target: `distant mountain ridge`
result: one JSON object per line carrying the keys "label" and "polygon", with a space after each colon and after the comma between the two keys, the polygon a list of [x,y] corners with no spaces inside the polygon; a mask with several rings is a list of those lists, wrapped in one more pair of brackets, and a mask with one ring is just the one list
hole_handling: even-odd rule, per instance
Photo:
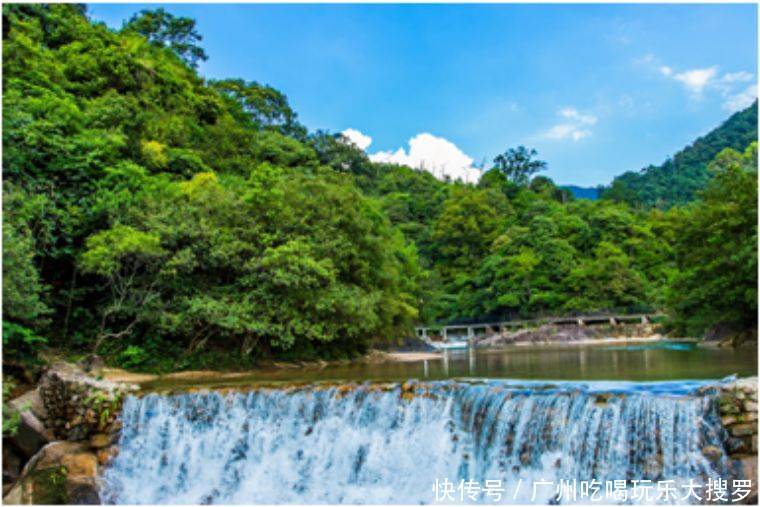
{"label": "distant mountain ridge", "polygon": [[694,199],[698,191],[702,190],[710,178],[707,166],[719,152],[726,148],[732,148],[742,152],[751,142],[758,140],[757,119],[758,104],[756,100],[750,107],[734,114],[720,126],[696,140],[659,166],[651,165],[637,172],[630,171],[616,177],[610,186],[603,189],[601,197],[626,202],[633,205],[652,206],[663,208],[686,203]]}
{"label": "distant mountain ridge", "polygon": [[585,187],[574,185],[561,185],[560,187],[571,192],[573,196],[577,199],[584,199],[595,200],[599,198],[600,194],[600,187]]}

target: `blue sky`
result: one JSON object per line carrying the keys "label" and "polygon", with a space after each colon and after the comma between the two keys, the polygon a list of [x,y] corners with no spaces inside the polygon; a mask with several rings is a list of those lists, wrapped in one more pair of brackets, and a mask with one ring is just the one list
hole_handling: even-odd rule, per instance
{"label": "blue sky", "polygon": [[[394,160],[472,179],[473,167],[509,148],[522,144],[536,149],[549,166],[546,174],[561,184],[593,185],[607,183],[617,174],[660,162],[714,127],[757,95],[757,6],[746,5],[314,5],[170,4],[162,6],[174,14],[195,18],[209,59],[199,69],[208,78],[239,77],[269,84],[285,93],[305,126],[338,132],[353,128],[352,138],[376,159]],[[158,5],[124,4],[90,4],[89,16],[116,28],[136,11]]]}

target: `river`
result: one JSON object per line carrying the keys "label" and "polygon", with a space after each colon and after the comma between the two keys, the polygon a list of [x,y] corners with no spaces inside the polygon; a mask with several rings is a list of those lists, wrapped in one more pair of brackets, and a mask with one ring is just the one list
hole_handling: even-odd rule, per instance
{"label": "river", "polygon": [[333,363],[323,367],[282,368],[268,369],[216,380],[205,378],[199,381],[191,379],[161,380],[144,384],[147,389],[181,388],[195,385],[223,387],[243,386],[258,382],[371,381],[404,381],[408,379],[435,380],[466,378],[488,378],[554,380],[621,380],[644,381],[694,379],[719,379],[730,375],[749,376],[757,374],[757,348],[728,349],[704,348],[693,342],[677,341],[652,341],[589,345],[548,345],[518,346],[496,349],[471,349],[450,351],[435,359],[414,361],[358,362]]}
{"label": "river", "polygon": [[[230,387],[234,389],[185,389],[179,384],[151,386],[153,392],[127,398],[122,415],[121,452],[104,474],[103,500],[112,503],[401,503],[405,504],[464,503],[693,503],[683,488],[694,479],[703,485],[714,478],[735,478],[724,447],[725,437],[711,387],[727,374],[753,375],[757,372],[756,353],[703,349],[674,341],[653,344],[528,348],[450,353],[443,359],[402,363],[334,365],[323,369],[268,372],[218,383],[206,381],[209,387]],[[671,483],[677,492],[673,497],[635,496],[640,481]],[[577,485],[597,481],[603,500],[579,496]],[[605,486],[619,484],[627,497],[605,497]],[[574,493],[559,486],[572,483]]]}

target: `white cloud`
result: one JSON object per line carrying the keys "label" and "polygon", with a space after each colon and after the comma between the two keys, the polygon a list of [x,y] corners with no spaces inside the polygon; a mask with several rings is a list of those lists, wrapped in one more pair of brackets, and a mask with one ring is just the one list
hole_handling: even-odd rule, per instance
{"label": "white cloud", "polygon": [[560,110],[557,114],[565,120],[548,129],[543,135],[544,138],[555,140],[571,140],[576,142],[593,134],[589,127],[595,125],[597,121],[597,117],[591,114],[585,114],[572,107],[567,107]]}
{"label": "white cloud", "polygon": [[758,97],[758,92],[757,85],[753,84],[742,91],[731,95],[728,95],[722,106],[726,110],[732,112],[741,110],[752,104]]}
{"label": "white cloud", "polygon": [[[455,144],[444,138],[435,136],[429,133],[421,133],[410,139],[408,153],[403,147],[393,151],[382,151],[370,154],[369,159],[375,162],[391,163],[409,166],[413,168],[426,170],[438,178],[443,179],[447,176],[454,180],[459,179],[468,182],[478,181],[481,171],[473,166],[473,159],[460,150]],[[356,129],[350,128],[340,132],[343,136],[362,150],[366,150],[372,143],[373,138]]]}
{"label": "white cloud", "polygon": [[757,84],[751,83],[754,79],[754,74],[744,71],[737,71],[739,72],[727,73],[715,82],[715,87],[724,99],[722,106],[727,111],[734,112],[745,108],[752,104],[757,98]]}
{"label": "white cloud", "polygon": [[722,76],[721,81],[725,83],[734,83],[751,81],[753,77],[753,74],[745,71],[738,71],[740,72],[728,73]]}
{"label": "white cloud", "polygon": [[435,136],[429,133],[420,133],[410,139],[408,152],[402,148],[392,151],[379,152],[369,155],[370,160],[377,162],[392,163],[409,166],[413,168],[426,170],[438,178],[443,180],[446,175],[454,180],[459,179],[468,182],[473,182],[480,178],[481,171],[473,166],[473,159],[460,150],[455,144],[444,138]]}
{"label": "white cloud", "polygon": [[556,140],[562,140],[571,139],[574,141],[578,141],[586,137],[588,137],[592,134],[591,130],[579,128],[575,125],[569,124],[559,124],[552,127],[544,134],[546,138]]}
{"label": "white cloud", "polygon": [[583,125],[593,125],[597,123],[597,118],[590,114],[584,114],[580,113],[577,109],[570,107],[560,110],[559,114],[563,117]]}
{"label": "white cloud", "polygon": [[348,139],[360,149],[365,150],[369,147],[372,142],[372,137],[366,135],[359,131],[355,129],[350,128],[341,132],[342,135]]}
{"label": "white cloud", "polygon": [[677,72],[671,67],[662,63],[657,57],[649,53],[641,58],[634,60],[637,64],[649,66],[665,77],[681,83],[690,93],[693,99],[701,99],[706,91],[716,92],[724,98],[723,108],[730,111],[735,111],[747,106],[757,97],[757,87],[753,85],[740,90],[744,83],[754,80],[754,74],[744,71],[731,72],[720,75],[718,65],[708,67],[691,69]]}
{"label": "white cloud", "polygon": [[679,73],[673,75],[673,78],[681,82],[694,96],[699,97],[705,88],[713,79],[717,73],[717,66],[714,66],[706,68],[689,70]]}

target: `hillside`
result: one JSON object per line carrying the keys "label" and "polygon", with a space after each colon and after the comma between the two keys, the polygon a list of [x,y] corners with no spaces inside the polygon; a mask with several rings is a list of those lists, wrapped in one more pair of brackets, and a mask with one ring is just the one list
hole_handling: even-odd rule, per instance
{"label": "hillside", "polygon": [[[113,363],[132,369],[243,368],[262,359],[348,358],[410,334],[415,323],[538,315],[661,309],[676,300],[688,326],[695,315],[706,315],[704,301],[724,303],[701,328],[721,319],[731,307],[730,321],[746,327],[756,314],[756,281],[728,266],[716,266],[710,277],[722,283],[696,299],[674,299],[667,284],[678,274],[691,275],[691,263],[679,267],[673,239],[690,220],[690,211],[664,218],[661,212],[609,200],[574,199],[539,172],[546,165],[524,146],[501,154],[477,184],[441,181],[426,171],[374,162],[340,135],[305,129],[283,93],[255,81],[203,79],[194,65],[203,53],[194,21],[158,10],[142,12],[118,31],[88,20],[84,7],[71,5],[6,4],[3,8],[3,359],[28,360],[46,345],[70,352],[97,352]],[[756,151],[724,155],[722,165],[743,177],[716,178],[715,203],[745,195],[732,210],[731,249],[745,245],[742,265],[749,269],[756,258],[752,198]],[[743,305],[721,296],[727,286],[747,295]],[[693,270],[697,282],[709,276]],[[689,277],[680,286],[693,290]],[[732,183],[727,198],[719,192]],[[683,250],[700,252],[690,243]]]}
{"label": "hillside", "polygon": [[693,201],[696,193],[705,188],[710,176],[707,166],[722,149],[729,148],[741,151],[758,138],[757,123],[757,101],[745,110],[734,114],[720,126],[680,151],[660,166],[650,166],[638,172],[629,171],[615,178],[611,186],[602,191],[603,197],[635,205],[664,208]]}

